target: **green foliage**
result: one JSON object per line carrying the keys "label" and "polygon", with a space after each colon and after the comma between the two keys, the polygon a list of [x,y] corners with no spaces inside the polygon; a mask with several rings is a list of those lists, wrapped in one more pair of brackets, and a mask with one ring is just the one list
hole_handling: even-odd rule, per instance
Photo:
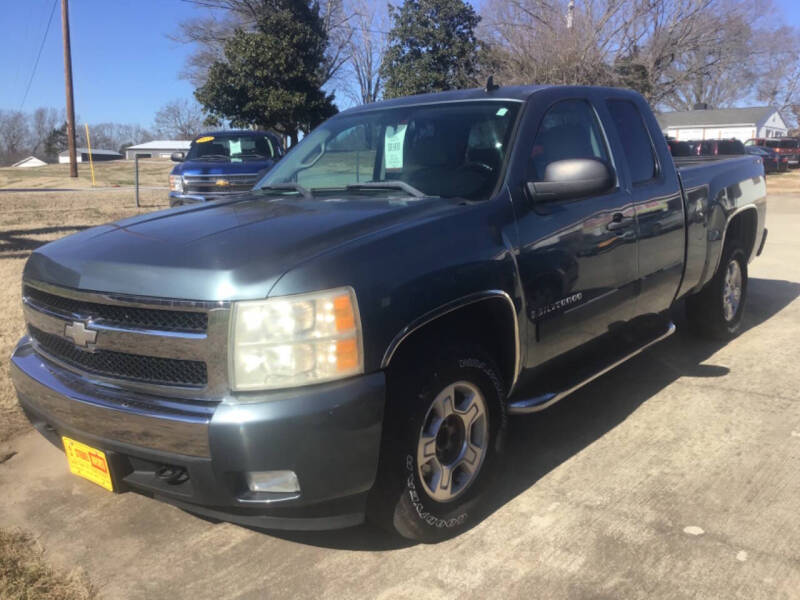
{"label": "green foliage", "polygon": [[647,67],[638,60],[636,56],[620,58],[616,60],[613,68],[614,78],[614,84],[617,86],[632,89],[642,94],[646,97],[651,97],[653,90],[650,74]]}
{"label": "green foliage", "polygon": [[212,119],[230,121],[233,126],[244,127],[253,125],[271,129],[288,136],[295,142],[299,131],[307,132],[325,119],[336,113],[332,95],[326,95],[321,89],[327,43],[327,38],[320,15],[318,4],[300,0],[272,0],[263,3],[264,9],[252,31],[237,30],[224,46],[224,59],[215,62],[210,66],[206,83],[196,90],[195,96]]}
{"label": "green foliage", "polygon": [[59,128],[52,129],[45,139],[44,142],[44,154],[47,159],[51,161],[57,159],[59,153],[68,148],[67,128],[67,124],[63,123]]}
{"label": "green foliage", "polygon": [[477,85],[482,65],[486,56],[485,48],[476,36],[475,30],[480,20],[473,7],[461,0],[405,0],[399,8],[390,6],[390,13],[393,23],[388,40],[388,48],[381,67],[381,74],[385,81],[384,97],[389,98],[406,95],[472,87]]}

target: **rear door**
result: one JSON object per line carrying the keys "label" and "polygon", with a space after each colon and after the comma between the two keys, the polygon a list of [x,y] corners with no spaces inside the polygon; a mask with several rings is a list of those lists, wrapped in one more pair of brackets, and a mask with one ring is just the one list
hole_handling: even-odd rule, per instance
{"label": "rear door", "polygon": [[600,108],[610,126],[609,136],[620,168],[625,192],[635,208],[639,236],[637,269],[640,282],[640,293],[637,303],[636,314],[657,313],[666,310],[674,300],[682,278],[685,255],[685,226],[684,205],[676,169],[658,125],[649,108],[641,97],[632,94],[608,92]]}
{"label": "rear door", "polygon": [[[618,184],[609,192],[595,196],[547,202],[538,201],[519,191],[515,200],[519,240],[518,266],[523,285],[529,322],[527,365],[529,369],[607,332],[612,324],[626,322],[634,315],[637,280],[637,233],[634,210],[627,191]],[[541,181],[546,165],[554,161],[572,158],[597,158],[613,165],[614,161],[604,130],[590,95],[565,98],[559,89],[535,94],[535,106],[529,110],[519,138],[518,149],[520,178],[526,181]],[[525,185],[514,186],[520,191]]]}

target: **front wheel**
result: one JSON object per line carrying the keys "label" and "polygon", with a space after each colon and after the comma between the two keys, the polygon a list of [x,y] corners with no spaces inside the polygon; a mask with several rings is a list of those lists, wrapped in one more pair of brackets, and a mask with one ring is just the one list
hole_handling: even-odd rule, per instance
{"label": "front wheel", "polygon": [[368,514],[370,520],[384,528],[416,541],[436,542],[455,536],[469,528],[479,520],[496,471],[496,462],[505,429],[504,390],[498,371],[492,360],[480,348],[451,349],[437,357],[409,364],[389,373],[384,437],[377,481],[370,495]]}
{"label": "front wheel", "polygon": [[738,243],[732,242],[725,246],[718,269],[711,281],[698,293],[687,298],[687,315],[692,329],[703,336],[721,340],[731,339],[741,330],[743,314],[746,300],[748,279],[747,262],[744,251]]}

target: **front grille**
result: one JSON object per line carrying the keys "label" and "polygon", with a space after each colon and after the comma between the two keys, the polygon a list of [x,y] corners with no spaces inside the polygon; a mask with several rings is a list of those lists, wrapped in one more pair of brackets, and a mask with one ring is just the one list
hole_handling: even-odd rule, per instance
{"label": "front grille", "polygon": [[[257,182],[259,178],[258,174],[235,174],[231,175],[206,175],[184,176],[184,193],[224,194],[250,191]],[[226,181],[227,185],[218,185],[217,181]]]}
{"label": "front grille", "polygon": [[201,387],[207,384],[207,371],[206,364],[200,361],[184,360],[137,355],[105,350],[91,352],[80,350],[72,343],[58,336],[44,332],[30,325],[28,329],[31,336],[42,350],[54,358],[87,372],[103,376],[155,384],[175,385]]}
{"label": "front grille", "polygon": [[152,309],[89,302],[51,294],[29,286],[24,286],[23,295],[44,310],[56,313],[75,320],[92,320],[109,325],[128,328],[206,333],[209,318],[205,312],[198,312]]}

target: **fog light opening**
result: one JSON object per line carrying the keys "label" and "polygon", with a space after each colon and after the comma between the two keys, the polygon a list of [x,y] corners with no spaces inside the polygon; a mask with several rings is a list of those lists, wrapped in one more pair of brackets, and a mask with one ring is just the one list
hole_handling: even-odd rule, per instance
{"label": "fog light opening", "polygon": [[167,465],[163,465],[156,470],[155,475],[160,479],[164,480],[171,485],[177,485],[183,483],[189,479],[189,476],[185,469],[181,467]]}
{"label": "fog light opening", "polygon": [[298,479],[295,473],[289,470],[280,470],[278,471],[269,471],[249,472],[246,474],[247,484],[250,491],[255,492],[290,493],[300,493],[300,487]]}

